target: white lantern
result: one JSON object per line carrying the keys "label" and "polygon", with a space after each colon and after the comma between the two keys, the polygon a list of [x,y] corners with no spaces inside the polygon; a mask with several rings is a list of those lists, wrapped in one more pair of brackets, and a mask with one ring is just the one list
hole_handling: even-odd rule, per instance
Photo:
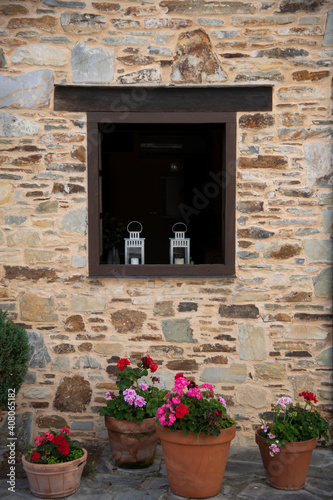
{"label": "white lantern", "polygon": [[[140,238],[140,234],[143,228],[141,223],[137,221],[133,221],[128,224],[127,229],[129,233],[129,238],[124,238],[125,244],[125,264],[133,264],[131,265],[139,264],[143,265],[145,262],[145,258],[144,254],[145,250],[145,238]],[[133,224],[138,224],[141,229],[139,230],[130,230],[130,226]]]}
{"label": "white lantern", "polygon": [[[185,238],[185,234],[187,230],[187,225],[181,222],[173,224],[172,230],[176,236],[174,238],[170,238],[170,264],[190,264],[190,238]],[[179,230],[179,226],[185,226],[185,230]],[[178,230],[177,231],[176,226],[178,226]]]}

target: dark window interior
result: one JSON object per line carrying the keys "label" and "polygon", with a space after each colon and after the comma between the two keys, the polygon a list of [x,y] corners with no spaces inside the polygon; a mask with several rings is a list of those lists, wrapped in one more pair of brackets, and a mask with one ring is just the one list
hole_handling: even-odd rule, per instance
{"label": "dark window interior", "polygon": [[[185,237],[190,238],[192,264],[219,264],[224,262],[223,221],[223,192],[220,182],[223,168],[225,125],[204,123],[192,124],[122,124],[98,123],[101,139],[100,156],[100,172],[101,178],[100,201],[103,241],[100,264],[124,264],[124,237],[128,237],[127,226],[130,221],[139,221],[144,228],[140,236],[145,237],[145,264],[169,264],[169,238],[175,237],[171,229],[176,222],[185,222],[188,227]],[[117,255],[112,249],[117,247]]]}

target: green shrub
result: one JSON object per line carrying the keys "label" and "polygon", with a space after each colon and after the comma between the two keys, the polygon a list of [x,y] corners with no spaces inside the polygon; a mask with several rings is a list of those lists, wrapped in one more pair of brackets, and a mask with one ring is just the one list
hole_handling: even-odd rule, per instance
{"label": "green shrub", "polygon": [[8,390],[11,389],[11,393],[16,395],[22,384],[28,369],[29,357],[29,342],[26,330],[6,317],[7,313],[0,309],[0,407],[7,408],[8,402]]}

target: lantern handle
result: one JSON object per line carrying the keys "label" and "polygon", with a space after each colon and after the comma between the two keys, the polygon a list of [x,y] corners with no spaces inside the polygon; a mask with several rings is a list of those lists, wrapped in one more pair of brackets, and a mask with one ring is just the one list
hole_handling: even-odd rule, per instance
{"label": "lantern handle", "polygon": [[136,223],[140,225],[141,229],[142,230],[136,231],[134,232],[138,232],[141,233],[143,229],[143,228],[142,224],[138,221],[131,221],[127,226],[127,231],[130,232],[129,228],[131,224]]}
{"label": "lantern handle", "polygon": [[187,231],[188,228],[186,224],[181,222],[179,222],[175,223],[172,227],[172,231],[175,233],[180,231],[174,230],[174,228],[175,226],[180,224],[184,226],[186,227],[184,228],[186,228],[184,232],[188,232]]}

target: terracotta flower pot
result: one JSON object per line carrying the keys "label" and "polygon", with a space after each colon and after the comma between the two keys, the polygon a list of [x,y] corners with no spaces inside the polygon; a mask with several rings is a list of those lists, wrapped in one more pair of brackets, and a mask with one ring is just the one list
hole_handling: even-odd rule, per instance
{"label": "terracotta flower pot", "polygon": [[109,441],[111,452],[115,465],[122,468],[134,469],[147,467],[151,465],[154,461],[157,443],[157,437],[155,423],[155,418],[144,419],[141,424],[131,421],[119,420],[113,417],[105,416],[105,424],[108,430]]}
{"label": "terracotta flower pot", "polygon": [[259,447],[268,483],[274,488],[291,491],[302,489],[304,487],[313,449],[316,447],[317,439],[315,438],[305,441],[295,442],[291,442],[281,447],[279,452],[272,457],[269,453],[269,445],[266,441],[266,439],[258,434],[258,429],[255,435],[255,440]]}
{"label": "terracotta flower pot", "polygon": [[236,423],[229,428],[222,430],[219,436],[213,436],[195,435],[192,431],[187,435],[183,435],[181,430],[173,431],[165,427],[157,427],[157,434],[161,441],[170,488],[173,493],[180,496],[194,498],[206,498],[216,495],[220,492],[231,441],[235,437]]}
{"label": "terracotta flower pot", "polygon": [[69,462],[54,464],[37,464],[27,461],[23,455],[22,457],[23,467],[26,473],[29,483],[30,489],[33,495],[44,498],[59,498],[71,495],[77,491],[79,487],[82,474],[87,458],[87,452],[83,447],[83,456],[80,458]]}

